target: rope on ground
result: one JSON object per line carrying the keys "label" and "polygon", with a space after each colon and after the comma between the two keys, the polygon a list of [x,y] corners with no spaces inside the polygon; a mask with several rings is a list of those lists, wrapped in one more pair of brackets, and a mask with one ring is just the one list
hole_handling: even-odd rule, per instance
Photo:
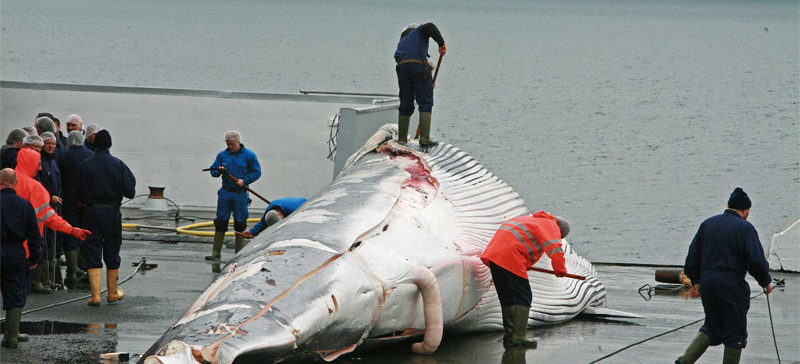
{"label": "rope on ground", "polygon": [[[23,315],[43,310],[60,306],[84,299],[87,299],[91,297],[91,294],[81,296],[76,298],[61,302],[52,304],[45,306],[21,312]],[[132,278],[135,274],[139,272],[141,268],[147,261],[143,258],[136,267],[136,269],[127,277],[118,283],[119,286],[123,284]],[[107,292],[107,288],[101,291],[101,294]],[[5,322],[5,318],[2,318],[0,322]]]}
{"label": "rope on ground", "polygon": [[[673,329],[671,329],[645,339],[626,346],[602,357],[592,361],[587,364],[593,364],[601,361],[616,355],[626,350],[651,340],[665,335],[695,324],[704,320],[706,318],[702,318],[697,320]],[[762,292],[754,296],[750,297],[751,301],[756,298],[765,293]],[[773,338],[774,336],[774,329],[773,331]],[[777,343],[776,348],[777,350]]]}

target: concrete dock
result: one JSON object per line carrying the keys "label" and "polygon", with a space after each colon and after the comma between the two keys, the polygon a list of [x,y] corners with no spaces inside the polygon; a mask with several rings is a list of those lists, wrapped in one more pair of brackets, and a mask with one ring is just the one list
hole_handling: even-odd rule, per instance
{"label": "concrete dock", "polygon": [[[132,277],[121,285],[127,296],[120,304],[90,307],[85,304],[87,291],[57,291],[50,295],[30,295],[25,311],[33,310],[73,299],[77,301],[24,314],[22,331],[34,335],[17,350],[0,349],[0,362],[5,363],[99,363],[99,353],[129,352],[133,364],[206,288],[216,275],[204,258],[211,245],[194,242],[168,243],[127,239],[123,244],[120,279]],[[538,338],[538,349],[504,354],[500,332],[445,335],[442,345],[433,356],[411,355],[408,342],[376,347],[340,358],[339,363],[519,363],[551,362],[560,363],[591,363],[626,346],[703,318],[702,306],[699,299],[691,299],[684,293],[656,291],[647,301],[637,292],[645,283],[655,287],[654,268],[597,265],[598,272],[607,289],[609,308],[643,315],[643,319],[607,320],[578,318],[563,324],[532,329],[528,333]],[[800,363],[800,274],[773,272],[773,277],[785,280],[785,286],[777,288],[769,298],[782,363]],[[672,362],[696,335],[701,322],[632,347],[599,362],[604,363],[635,363]],[[741,363],[777,363],[766,299],[763,294],[753,299],[748,317],[749,338]],[[711,347],[701,359],[700,364],[721,362],[722,347]],[[132,264],[143,258],[158,268],[136,274]],[[748,277],[754,297],[761,293],[754,281]],[[233,249],[223,249],[223,259],[231,258]]]}

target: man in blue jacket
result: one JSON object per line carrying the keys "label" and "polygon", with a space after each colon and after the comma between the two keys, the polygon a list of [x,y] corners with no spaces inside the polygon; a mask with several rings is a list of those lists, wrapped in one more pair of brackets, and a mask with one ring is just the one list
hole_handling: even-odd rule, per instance
{"label": "man in blue jacket", "polygon": [[278,222],[282,219],[291,214],[307,201],[305,198],[293,197],[288,197],[274,200],[268,205],[260,221],[252,228],[248,231],[235,233],[244,237],[250,239],[260,234],[264,230],[270,226]]}
{"label": "man in blue jacket", "polygon": [[424,147],[434,146],[438,144],[430,139],[431,114],[433,103],[433,90],[434,86],[431,74],[432,67],[428,61],[429,38],[433,38],[438,43],[440,57],[446,53],[447,48],[439,30],[433,23],[427,23],[420,26],[411,23],[401,33],[401,37],[393,57],[397,63],[396,70],[398,80],[400,101],[398,122],[399,136],[399,143],[406,143],[409,126],[410,118],[414,111],[414,104],[415,98],[419,108],[420,145]]}
{"label": "man in blue jacket", "polygon": [[[245,231],[247,225],[248,211],[248,196],[246,187],[260,178],[261,174],[261,169],[256,155],[241,143],[241,135],[238,131],[232,130],[225,133],[225,140],[227,148],[218,153],[211,167],[210,172],[212,177],[222,177],[222,186],[218,191],[218,196],[216,217],[214,221],[215,231],[214,241],[211,255],[205,257],[206,260],[219,260],[221,256],[221,248],[228,226],[228,222],[232,212],[234,220],[234,230],[241,233]],[[237,234],[235,240],[235,251],[238,252],[244,245],[244,237]]]}
{"label": "man in blue jacket", "polygon": [[[84,207],[78,204],[77,188],[78,184],[78,171],[80,164],[95,153],[84,147],[84,137],[82,131],[73,129],[68,135],[66,152],[58,156],[58,166],[61,173],[61,179],[63,199],[62,210],[64,219],[73,226],[85,226],[83,221]],[[83,248],[78,239],[66,234],[59,234],[63,239],[64,254],[67,262],[66,275],[63,283],[70,289],[78,289],[87,274],[79,268],[79,252]],[[75,125],[75,121],[71,117],[68,125]]]}
{"label": "man in blue jacket", "polygon": [[92,295],[87,304],[91,306],[99,306],[101,299],[102,266],[105,262],[107,277],[107,303],[115,303],[124,298],[124,291],[118,288],[119,267],[121,263],[120,250],[122,240],[120,207],[123,197],[131,199],[135,196],[135,177],[125,163],[110,154],[109,149],[112,144],[111,136],[107,130],[101,130],[96,133],[94,142],[95,154],[81,162],[78,171],[77,195],[80,203],[85,205],[85,228],[92,232],[81,251],[87,267]]}
{"label": "man in blue jacket", "polygon": [[0,169],[0,215],[2,215],[0,233],[1,255],[2,261],[0,265],[0,288],[2,292],[3,308],[6,312],[6,329],[1,346],[9,348],[18,348],[18,342],[28,341],[28,335],[19,334],[19,327],[22,311],[27,299],[31,276],[30,270],[36,267],[40,260],[42,249],[42,241],[37,222],[37,218],[31,203],[17,195],[14,189],[17,183],[15,171],[9,168]]}
{"label": "man in blue jacket", "polygon": [[747,338],[746,323],[746,316],[750,303],[750,288],[744,277],[749,272],[768,295],[772,291],[772,286],[769,268],[756,230],[752,224],[746,221],[751,205],[750,197],[738,186],[731,194],[728,203],[728,208],[721,214],[709,218],[701,224],[689,248],[684,267],[684,271],[693,284],[691,294],[694,298],[701,294],[705,315],[705,322],[698,335],[686,350],[684,354],[675,361],[676,364],[687,364],[694,363],[710,345],[725,344],[723,363],[738,363]]}

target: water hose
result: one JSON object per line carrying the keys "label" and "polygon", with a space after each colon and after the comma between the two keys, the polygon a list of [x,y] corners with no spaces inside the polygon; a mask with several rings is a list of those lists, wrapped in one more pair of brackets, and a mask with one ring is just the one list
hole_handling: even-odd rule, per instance
{"label": "water hose", "polygon": [[[590,362],[587,364],[593,364],[609,358],[624,351],[633,347],[651,340],[665,335],[695,324],[705,320],[705,317],[675,328],[663,332],[631,344]],[[765,291],[750,297],[751,301],[761,295],[765,294]],[[773,328],[773,339],[775,340],[774,326]],[[770,314],[770,321],[772,325],[771,311]],[[767,296],[768,307],[769,307],[768,294]],[[777,350],[777,342],[776,345],[776,352]],[[780,364],[780,359],[778,355],[779,362]]]}
{"label": "water hose", "polygon": [[766,301],[767,303],[769,316],[773,339],[775,347],[778,363],[781,364],[781,361],[778,349],[774,327],[769,298],[769,294],[767,294],[766,297]]}
{"label": "water hose", "polygon": [[[22,312],[22,316],[23,315],[55,307],[60,306],[80,300],[85,300],[91,297],[91,294],[88,294],[65,301],[25,311]],[[147,266],[146,260],[147,259],[143,257],[138,264],[133,272],[127,277],[123,280],[119,281],[118,286],[123,284],[129,280],[145,266]],[[101,294],[107,292],[107,287],[101,291]],[[6,318],[1,318],[0,322],[5,322]]]}
{"label": "water hose", "polygon": [[[173,228],[172,227],[147,225],[128,223],[123,223],[121,228],[134,229],[152,229],[168,231],[173,231],[180,234],[199,236],[206,236],[213,237],[216,233],[213,231],[196,231],[192,230],[195,229],[213,226],[213,221],[207,221],[205,222],[195,223]],[[260,218],[249,218],[245,221],[249,223],[260,221]],[[235,232],[226,232],[225,236],[234,236]],[[233,224],[234,220],[229,220],[229,224]]]}

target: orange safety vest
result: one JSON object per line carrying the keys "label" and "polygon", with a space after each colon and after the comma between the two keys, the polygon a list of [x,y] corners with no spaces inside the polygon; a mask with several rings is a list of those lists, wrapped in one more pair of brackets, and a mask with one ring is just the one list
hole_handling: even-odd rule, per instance
{"label": "orange safety vest", "polygon": [[491,262],[523,278],[528,279],[527,269],[533,266],[545,252],[553,261],[554,266],[559,264],[565,272],[560,229],[554,216],[542,211],[538,211],[532,215],[525,215],[514,218],[502,224],[498,229],[481,256],[481,260],[487,265]]}
{"label": "orange safety vest", "polygon": [[[29,148],[23,148],[18,152],[17,159],[17,165],[15,169],[17,176],[17,184],[14,188],[18,196],[30,202],[33,207],[36,214],[40,234],[44,235],[44,226],[56,231],[68,234],[72,233],[72,227],[69,223],[62,219],[50,205],[50,200],[51,196],[44,186],[33,178],[35,175],[41,162],[40,154],[34,150]],[[27,239],[23,244],[26,253],[26,257],[29,257]]]}

